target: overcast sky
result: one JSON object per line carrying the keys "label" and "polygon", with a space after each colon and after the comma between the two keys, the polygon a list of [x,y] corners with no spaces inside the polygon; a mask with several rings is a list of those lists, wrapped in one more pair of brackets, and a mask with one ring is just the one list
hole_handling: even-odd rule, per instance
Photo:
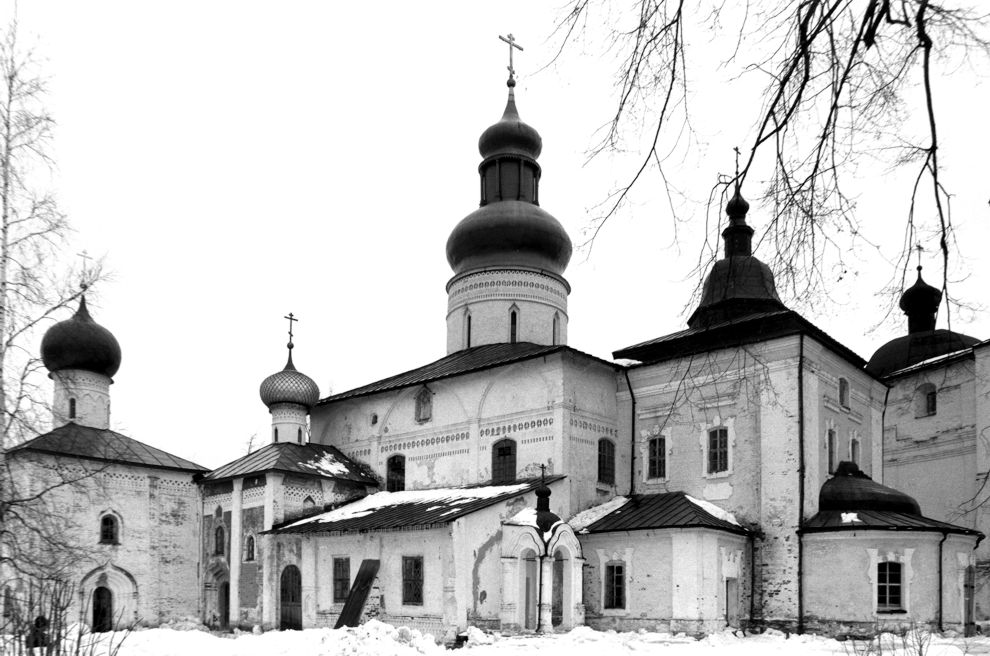
{"label": "overcast sky", "polygon": [[[86,2],[30,0],[19,7],[22,34],[45,62],[56,132],[56,192],[76,231],[65,257],[84,249],[104,258],[112,277],[92,297],[93,316],[117,336],[124,360],[112,387],[114,429],[212,468],[244,454],[252,433],[262,445],[270,433],[270,419],[258,396],[259,383],[285,364],[286,313],[297,314],[295,364],[316,381],[325,396],[423,365],[445,355],[446,239],[454,225],[478,205],[477,138],[501,115],[505,102],[506,46],[496,38],[511,31],[526,50],[517,56],[519,113],[543,135],[541,205],[565,225],[576,245],[583,242],[596,207],[639,164],[633,152],[584,163],[597,131],[615,109],[610,67],[594,43],[576,44],[555,65],[538,72],[556,51],[548,39],[559,16],[551,3],[523,2]],[[759,87],[713,65],[699,67],[691,80],[694,134],[688,152],[667,165],[685,199],[678,201],[679,224],[655,178],[601,232],[592,251],[577,249],[565,276],[571,282],[569,344],[606,359],[614,349],[684,328],[696,277],[691,274],[706,236],[705,202],[718,174],[732,173],[732,145],[747,145],[760,105]],[[865,231],[880,248],[851,253],[849,271],[834,274],[833,301],[800,308],[810,319],[867,359],[881,343],[904,332],[903,316],[879,325],[886,311],[881,292],[901,243],[906,206],[901,177],[866,166],[856,190]],[[986,82],[963,64],[938,81],[947,101],[939,105],[952,210],[966,264],[954,293],[973,304],[983,302],[990,279],[986,152],[990,151],[984,115],[990,99]],[[736,43],[730,31],[689,33],[688,42],[711,58]],[[953,318],[953,328],[981,338],[990,337],[990,321],[985,312]],[[748,220],[759,230],[769,214],[755,202]],[[942,274],[932,261],[931,283]]]}

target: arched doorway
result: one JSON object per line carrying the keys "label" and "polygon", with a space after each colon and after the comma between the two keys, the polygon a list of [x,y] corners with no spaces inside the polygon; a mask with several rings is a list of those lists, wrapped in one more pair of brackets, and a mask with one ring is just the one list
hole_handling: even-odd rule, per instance
{"label": "arched doorway", "polygon": [[521,581],[522,588],[520,597],[522,614],[522,628],[529,630],[535,630],[537,625],[539,602],[539,559],[537,553],[531,549],[527,549],[520,555],[521,573]]}
{"label": "arched doorway", "polygon": [[113,630],[113,596],[109,588],[103,586],[99,586],[94,589],[92,597],[92,632],[106,632]]}
{"label": "arched doorway", "polygon": [[557,627],[561,625],[563,620],[564,594],[564,558],[559,549],[554,555],[553,566],[552,597],[552,609],[551,614],[553,627]]}
{"label": "arched doorway", "polygon": [[302,629],[301,612],[301,577],[300,570],[294,565],[287,565],[282,573],[280,584],[280,630],[298,630]]}
{"label": "arched doorway", "polygon": [[220,627],[225,629],[229,627],[230,603],[230,582],[226,580],[220,583],[218,590],[218,596],[217,603]]}

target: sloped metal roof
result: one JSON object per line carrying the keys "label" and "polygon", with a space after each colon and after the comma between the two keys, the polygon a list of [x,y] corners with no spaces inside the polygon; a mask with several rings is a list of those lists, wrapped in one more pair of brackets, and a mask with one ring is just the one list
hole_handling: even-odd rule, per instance
{"label": "sloped metal roof", "polygon": [[699,353],[798,334],[806,334],[816,339],[858,368],[863,369],[867,362],[856,353],[791,309],[768,312],[761,312],[697,328],[689,328],[614,351],[612,356],[617,359],[632,359],[648,364]]}
{"label": "sloped metal roof", "polygon": [[805,533],[865,530],[920,531],[963,534],[977,536],[980,541],[985,536],[979,531],[909,513],[875,510],[844,511],[834,510],[820,511],[805,523],[798,532]]}
{"label": "sloped metal roof", "polygon": [[[502,485],[475,485],[463,487],[392,492],[380,492],[306,519],[294,521],[269,531],[275,533],[362,532],[444,525],[468,514],[532,491],[542,483],[539,477]],[[564,479],[563,475],[546,476],[546,485]]]}
{"label": "sloped metal roof", "polygon": [[745,528],[714,515],[690,500],[684,492],[670,492],[657,494],[633,495],[628,497],[629,501],[586,527],[579,533],[604,533],[608,532],[674,528],[711,528],[739,534],[749,534]]}
{"label": "sloped metal roof", "polygon": [[324,398],[317,404],[320,405],[344,399],[352,398],[415,385],[513,363],[520,361],[564,351],[595,360],[618,369],[621,365],[604,360],[564,345],[541,345],[525,342],[482,345],[458,351],[427,365],[360,387]]}
{"label": "sloped metal roof", "polygon": [[99,429],[70,422],[36,438],[10,449],[11,454],[24,451],[29,451],[150,467],[196,472],[208,471],[205,467],[171,454],[109,429]]}
{"label": "sloped metal roof", "polygon": [[300,444],[284,442],[270,444],[208,473],[203,477],[202,481],[215,481],[245,476],[268,471],[276,471],[335,479],[348,480],[377,486],[377,482],[368,466],[350,459],[334,446],[315,443]]}

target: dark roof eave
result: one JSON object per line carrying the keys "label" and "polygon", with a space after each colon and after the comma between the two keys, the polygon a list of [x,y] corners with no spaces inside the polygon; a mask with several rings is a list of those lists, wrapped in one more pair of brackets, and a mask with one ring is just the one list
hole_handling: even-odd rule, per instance
{"label": "dark roof eave", "polygon": [[874,526],[862,524],[858,525],[850,524],[851,525],[811,527],[801,527],[796,531],[800,535],[814,533],[853,531],[898,531],[925,532],[941,534],[957,534],[974,536],[978,538],[977,544],[985,538],[984,534],[979,531],[962,527],[914,526]]}
{"label": "dark roof eave", "polygon": [[938,367],[968,359],[975,359],[974,349],[980,344],[978,344],[959,353],[939,358],[931,358],[932,362],[918,363],[902,368],[883,375],[880,379],[885,382],[905,377],[933,368]]}
{"label": "dark roof eave", "polygon": [[38,448],[26,445],[19,445],[7,451],[7,457],[14,456],[20,453],[41,453],[58,457],[91,461],[155,469],[162,469],[172,471],[188,472],[193,474],[211,471],[207,468],[197,465],[193,468],[139,462],[120,459],[88,455],[66,453],[47,449]]}
{"label": "dark roof eave", "polygon": [[565,345],[553,345],[540,350],[508,357],[479,365],[462,370],[441,374],[410,382],[400,383],[390,386],[374,387],[385,381],[409,375],[428,367],[432,366],[444,358],[429,364],[376,381],[350,390],[326,397],[317,402],[317,406],[328,405],[334,402],[367,396],[406,388],[446,379],[478,372],[527,360],[566,352],[576,356],[589,359],[617,370],[623,370],[625,366],[615,362],[605,360]]}
{"label": "dark roof eave", "polygon": [[648,526],[621,528],[592,530],[585,529],[575,532],[579,535],[587,535],[626,532],[631,532],[653,530],[673,530],[696,529],[705,529],[714,530],[747,536],[752,535],[752,532],[744,527],[732,528],[699,523],[693,523],[684,525],[670,526],[656,526],[652,527]]}

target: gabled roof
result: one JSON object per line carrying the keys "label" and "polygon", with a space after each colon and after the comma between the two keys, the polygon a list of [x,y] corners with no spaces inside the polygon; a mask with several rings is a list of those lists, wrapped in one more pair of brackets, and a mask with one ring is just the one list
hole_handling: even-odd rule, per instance
{"label": "gabled roof", "polygon": [[761,312],[696,328],[690,328],[624,348],[613,352],[613,358],[635,360],[648,364],[710,351],[800,334],[806,334],[814,338],[859,369],[863,369],[867,363],[864,359],[791,309],[767,312]]}
{"label": "gabled roof", "polygon": [[427,365],[360,387],[324,398],[317,404],[320,405],[344,399],[353,398],[425,383],[487,369],[560,352],[568,352],[586,358],[592,359],[618,369],[620,365],[600,359],[564,345],[541,345],[525,342],[482,345],[458,351]]}
{"label": "gabled roof", "polygon": [[[323,513],[272,529],[272,533],[360,532],[444,525],[473,512],[530,492],[542,483],[539,477],[505,485],[479,485],[464,487],[416,490],[397,492],[379,492]],[[563,474],[546,477],[547,484],[562,480]]]}
{"label": "gabled roof", "polygon": [[149,467],[195,472],[208,471],[205,467],[171,454],[109,429],[99,429],[70,422],[9,450],[10,454],[28,451]]}
{"label": "gabled roof", "polygon": [[860,511],[821,511],[806,522],[798,532],[805,533],[840,531],[871,530],[906,531],[923,531],[972,535],[982,540],[984,535],[979,531],[909,513],[886,511],[862,510]]}
{"label": "gabled roof", "polygon": [[202,480],[208,482],[240,477],[271,471],[275,471],[336,479],[348,480],[367,484],[378,485],[368,466],[350,459],[334,446],[314,443],[302,444],[284,442],[270,444],[206,474]]}
{"label": "gabled roof", "polygon": [[694,499],[683,492],[669,492],[665,493],[627,496],[628,502],[622,505],[577,532],[582,533],[604,533],[608,532],[676,528],[711,528],[745,535],[749,532],[733,520],[729,514],[713,505]]}

